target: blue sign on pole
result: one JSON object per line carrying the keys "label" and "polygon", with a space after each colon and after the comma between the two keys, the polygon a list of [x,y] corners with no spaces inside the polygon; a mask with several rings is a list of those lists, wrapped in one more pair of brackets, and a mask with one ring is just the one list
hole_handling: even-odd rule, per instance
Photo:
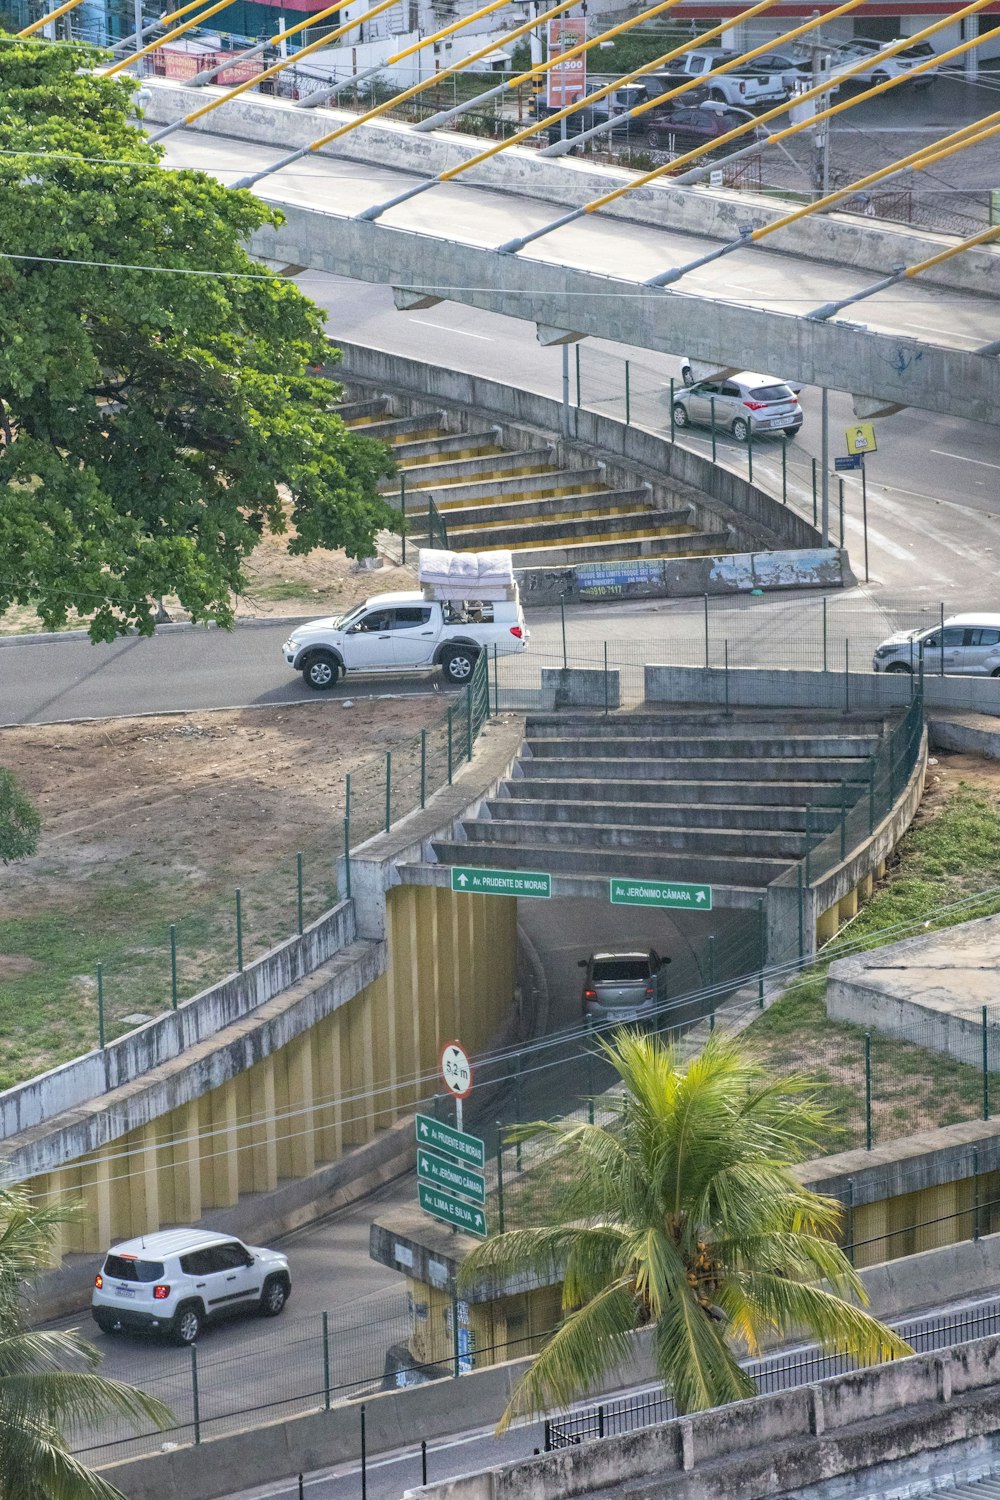
{"label": "blue sign on pole", "polygon": [[840,471],[863,469],[863,455],[860,453],[843,456],[837,456],[834,461],[835,465],[835,470]]}

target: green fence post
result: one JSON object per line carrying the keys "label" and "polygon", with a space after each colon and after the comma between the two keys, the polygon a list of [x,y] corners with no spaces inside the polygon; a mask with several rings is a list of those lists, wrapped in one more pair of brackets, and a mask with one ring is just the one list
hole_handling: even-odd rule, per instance
{"label": "green fence post", "polygon": [[366,1431],[366,1404],[362,1402],[360,1408],[360,1478],[361,1500],[367,1500],[367,1454]]}
{"label": "green fence post", "polygon": [[824,596],[822,600],[822,634],[823,668],[824,673],[828,670],[828,629],[827,598]]}
{"label": "green fence post", "polygon": [[761,895],[758,899],[758,927],[759,949],[758,990],[758,1007],[763,1011],[765,1000],[765,984],[764,973],[766,962],[767,946],[765,898]]}
{"label": "green fence post", "polygon": [[345,899],[351,900],[351,863],[350,840],[350,818],[346,815],[343,820],[344,836],[345,880]]}
{"label": "green fence post", "polygon": [[752,484],[753,480],[753,444],[752,421],[748,422],[747,446],[748,460],[748,483]]}
{"label": "green fence post", "polygon": [[801,862],[797,866],[798,916],[798,946],[800,963],[804,962],[804,904],[803,871]]}
{"label": "green fence post", "polygon": [[420,806],[423,810],[426,805],[426,765],[427,743],[427,730],[422,728],[421,733],[420,789]]}
{"label": "green fence post", "polygon": [[458,1301],[457,1292],[453,1291],[452,1296],[453,1368],[453,1377],[457,1379],[460,1375],[460,1349],[458,1319]]}
{"label": "green fence post", "polygon": [[942,634],[942,649],[940,654],[939,667],[939,675],[944,677],[944,663],[943,636],[945,613],[943,601],[939,605],[939,629]]}
{"label": "green fence post", "polygon": [[453,710],[449,706],[447,718],[447,779],[449,787],[452,783],[453,777]]}
{"label": "green fence post", "polygon": [[169,929],[170,937],[171,971],[171,995],[172,1009],[176,1010],[178,1005],[177,960],[176,925],[171,924]]}
{"label": "green fence post", "polygon": [[983,1004],[981,1014],[982,1040],[982,1066],[983,1082],[982,1086],[983,1096],[982,1100],[984,1121],[988,1121],[990,1117],[989,1057],[989,1047],[987,1017],[987,1006]]}
{"label": "green fence post", "polygon": [[848,1243],[845,1248],[849,1263],[853,1266],[855,1262],[854,1229],[854,1182],[852,1176],[847,1183],[847,1216],[846,1227]]}
{"label": "green fence post", "polygon": [[850,675],[849,652],[849,637],[845,637],[845,656],[844,660],[845,694],[845,713],[850,713]]}
{"label": "green fence post", "polygon": [[471,761],[473,750],[473,721],[472,698],[471,681],[466,690],[466,761]]}
{"label": "green fence post", "polygon": [[707,592],[703,596],[704,623],[705,669],[709,667],[710,661],[709,638],[709,598]]}
{"label": "green fence post", "polygon": [[875,824],[875,763],[870,760],[868,768],[869,814],[869,836],[873,835]]}
{"label": "green fence post", "polygon": [[670,421],[670,440],[673,444],[675,440],[675,424],[674,405],[675,379],[671,377],[669,385]]}
{"label": "green fence post", "polygon": [[593,1030],[593,1018],[588,1015],[586,1021],[587,1036],[586,1043],[587,1095],[588,1122],[593,1125],[595,1120],[594,1101],[595,1086],[594,1071]]}
{"label": "green fence post", "polygon": [[866,1150],[870,1152],[872,1148],[873,1137],[872,1132],[872,1082],[871,1059],[871,1036],[870,1031],[865,1031],[865,1080]]}
{"label": "green fence post", "polygon": [[498,1206],[498,1227],[500,1234],[505,1232],[505,1215],[503,1165],[503,1150],[501,1121],[496,1121],[497,1137],[497,1184]]}
{"label": "green fence post", "polygon": [[782,445],[782,503],[787,505],[787,438]]}
{"label": "green fence post", "polygon": [[839,545],[842,550],[845,544],[845,516],[844,493],[844,482],[842,476],[838,479],[839,487]]}
{"label": "green fence post", "polygon": [[349,819],[351,814],[351,773],[347,772],[345,778],[345,817]]}
{"label": "green fence post", "polygon": [[811,884],[811,872],[812,814],[812,803],[806,804],[805,829],[805,885]]}
{"label": "green fence post", "polygon": [[842,777],[840,787],[840,860],[844,861],[846,854],[846,837],[847,799],[846,780]]}
{"label": "green fence post", "polygon": [[200,1419],[200,1407],[197,1362],[197,1348],[193,1343],[190,1347],[191,1359],[191,1374],[194,1441],[195,1445],[200,1445],[201,1440]]}
{"label": "green fence post", "polygon": [[[708,980],[709,988],[713,990],[715,982],[715,953],[716,935],[710,934],[707,940],[707,958]],[[712,1029],[714,1029],[714,999],[713,997],[712,1016]]]}
{"label": "green fence post", "polygon": [[630,425],[630,362],[626,358],[625,363],[625,417],[626,425]]}
{"label": "green fence post", "polygon": [[105,1026],[102,966],[99,962],[96,967],[98,1010],[98,1033],[99,1049],[103,1051],[105,1047]]}
{"label": "green fence post", "polygon": [[608,660],[608,646],[606,640],[603,644],[604,670],[604,713],[606,717],[609,712],[609,683]]}
{"label": "green fence post", "polygon": [[388,833],[391,825],[391,751],[386,751],[385,770],[385,832]]}
{"label": "green fence post", "polygon": [[400,501],[402,526],[401,527],[401,562],[405,567],[406,561],[406,478],[405,473],[401,472],[400,477]]}
{"label": "green fence post", "polygon": [[[516,1122],[519,1126],[523,1120],[522,1109],[521,1080],[523,1062],[522,1055],[520,1051],[516,1054],[515,1089],[515,1108]],[[516,1169],[519,1174],[522,1170],[522,1143],[519,1136],[515,1142],[515,1159]]]}
{"label": "green fence post", "polygon": [[331,1404],[331,1373],[330,1354],[329,1321],[328,1312],[324,1311],[322,1315],[323,1382],[324,1386],[324,1406],[326,1410],[330,1410]]}
{"label": "green fence post", "polygon": [[300,851],[296,856],[297,898],[297,918],[298,932],[301,936],[304,930],[303,909],[303,855]]}
{"label": "green fence post", "polygon": [[728,638],[724,640],[724,709],[727,716],[730,710],[729,668]]}
{"label": "green fence post", "polygon": [[564,595],[560,594],[560,615],[563,665],[563,669],[566,670],[568,665],[567,654],[566,624],[565,615],[565,602]]}
{"label": "green fence post", "polygon": [[715,401],[713,397],[710,400],[711,422],[711,460],[714,465],[717,459],[717,442],[715,412]]}
{"label": "green fence post", "polygon": [[237,949],[237,966],[239,972],[243,972],[244,965],[243,960],[242,919],[242,913],[241,892],[240,888],[236,888],[236,927]]}
{"label": "green fence post", "polygon": [[973,1235],[974,1242],[980,1239],[980,1193],[979,1170],[979,1154],[978,1147],[973,1147],[974,1202]]}
{"label": "green fence post", "polygon": [[574,345],[575,357],[576,407],[579,408],[581,404],[581,370],[580,343],[578,342]]}
{"label": "green fence post", "polygon": [[494,670],[493,674],[494,692],[494,714],[499,716],[499,687],[498,664],[498,647],[494,643]]}
{"label": "green fence post", "polygon": [[817,461],[814,456],[811,461],[812,473],[812,495],[813,523],[814,529],[817,525],[818,519],[817,480]]}

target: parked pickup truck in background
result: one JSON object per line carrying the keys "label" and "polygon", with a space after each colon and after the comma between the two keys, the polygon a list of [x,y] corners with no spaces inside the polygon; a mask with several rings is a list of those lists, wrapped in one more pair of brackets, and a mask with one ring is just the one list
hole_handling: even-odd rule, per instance
{"label": "parked pickup truck in background", "polygon": [[720,66],[737,58],[739,54],[719,48],[708,47],[689,51],[673,62],[669,73],[649,75],[645,80],[649,95],[662,92],[684,79],[695,77],[704,79],[709,92],[709,98],[744,108],[783,101],[789,93],[781,70],[771,71],[749,64],[731,72],[709,77]]}
{"label": "parked pickup truck in background", "polygon": [[429,670],[439,665],[449,680],[460,685],[470,679],[478,656],[484,649],[503,655],[525,651],[529,637],[516,588],[513,599],[475,604],[430,600],[420,591],[381,594],[372,597],[343,616],[319,619],[295,628],[282,649],[287,663],[302,674],[306,685],[317,691],[329,690],[345,672],[397,673]]}

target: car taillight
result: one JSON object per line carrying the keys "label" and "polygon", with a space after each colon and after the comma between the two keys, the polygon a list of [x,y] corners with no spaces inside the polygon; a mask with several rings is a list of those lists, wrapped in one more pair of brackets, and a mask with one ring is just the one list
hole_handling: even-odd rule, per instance
{"label": "car taillight", "polygon": [[645,992],[646,998],[652,998],[654,994],[654,988],[651,986],[647,986]]}
{"label": "car taillight", "polygon": [[744,400],[743,405],[753,411],[764,409],[767,403],[756,402],[749,400]]}
{"label": "car taillight", "polygon": [[165,1300],[169,1297],[170,1291],[170,1286],[164,1284],[154,1285],[153,1292],[154,1300]]}
{"label": "car taillight", "polygon": [[95,1289],[102,1289],[104,1284],[104,1280],[102,1275],[99,1272],[95,1277]]}
{"label": "car taillight", "polygon": [[510,628],[510,633],[515,637],[519,639],[523,638],[523,632],[521,626],[516,625]]}
{"label": "car taillight", "polygon": [[738,87],[740,93],[745,95],[746,91],[746,81],[740,81]]}
{"label": "car taillight", "polygon": [[597,999],[596,991],[592,989],[585,989],[583,995],[584,1001],[592,1001]]}

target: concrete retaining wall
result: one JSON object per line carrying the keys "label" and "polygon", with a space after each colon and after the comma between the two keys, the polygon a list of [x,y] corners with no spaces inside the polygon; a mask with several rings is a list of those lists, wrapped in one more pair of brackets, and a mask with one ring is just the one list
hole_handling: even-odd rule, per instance
{"label": "concrete retaining wall", "polygon": [[[554,549],[553,567],[518,570],[517,575],[524,604],[544,605],[564,602],[611,601],[641,598],[721,596],[763,590],[840,587],[852,581],[845,550],[816,548],[807,550],[784,550],[678,558],[639,557],[636,561],[588,563],[559,567],[556,561],[558,549]],[[641,555],[643,543],[635,544]]]}
{"label": "concrete retaining wall", "polygon": [[[730,668],[646,665],[646,700],[652,702],[713,704],[734,707],[772,705],[777,701],[787,708],[835,707],[852,713],[909,706],[916,682],[908,673],[830,672],[768,668]],[[1000,679],[929,675],[923,679],[926,711],[951,709],[1000,717]]]}
{"label": "concrete retaining wall", "polygon": [[92,1051],[0,1094],[0,1139],[6,1139],[128,1083],[185,1052],[250,1013],[329,960],[355,939],[354,915],[349,903],[341,903],[306,929],[301,937],[297,935],[276,946],[240,973],[233,974],[165,1014],[108,1044],[105,1049]]}

